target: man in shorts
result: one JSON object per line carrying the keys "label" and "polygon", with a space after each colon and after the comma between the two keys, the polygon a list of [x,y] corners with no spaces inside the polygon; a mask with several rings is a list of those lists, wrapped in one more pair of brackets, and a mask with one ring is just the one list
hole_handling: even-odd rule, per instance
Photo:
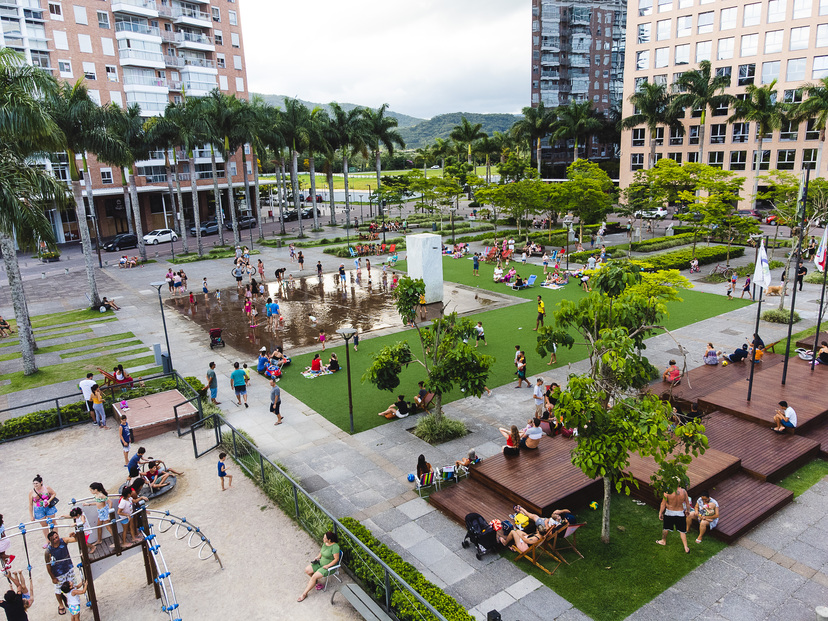
{"label": "man in shorts", "polygon": [[686,531],[687,533],[687,524],[686,511],[692,507],[691,502],[686,490],[684,488],[677,486],[676,491],[664,494],[659,511],[659,519],[663,521],[663,531],[662,538],[655,543],[666,547],[666,539],[669,531],[673,529],[678,530],[686,554],[690,552],[687,542]]}
{"label": "man in shorts", "polygon": [[210,393],[210,397],[213,404],[218,405],[221,403],[217,401],[217,378],[215,370],[215,362],[210,362],[206,378],[208,383],[204,387],[204,389],[209,389]]}
{"label": "man in shorts", "polygon": [[240,265],[236,265],[232,271],[232,273],[236,280],[238,288],[242,288],[242,281],[244,273],[244,269]]}
{"label": "man in shorts", "polygon": [[541,416],[543,411],[545,391],[543,378],[538,378],[533,391],[533,399],[535,407],[535,417],[537,418]]}
{"label": "man in shorts", "polygon": [[545,312],[545,305],[540,294],[537,297],[537,311],[538,313],[536,323],[536,328],[533,330],[536,331],[540,327],[544,326]]}
{"label": "man in shorts", "polygon": [[84,400],[86,401],[87,411],[91,412],[92,420],[95,421],[95,416],[92,399],[92,387],[97,383],[92,379],[94,374],[90,372],[86,374],[86,379],[80,381],[78,385],[82,392]]}
{"label": "man in shorts", "polygon": [[245,408],[249,407],[247,401],[247,389],[246,374],[240,367],[239,362],[234,362],[234,370],[230,376],[231,386],[234,390],[237,398],[237,405],[241,406],[243,397]]}
{"label": "man in shorts", "polygon": [[271,388],[270,395],[271,404],[270,405],[270,411],[274,413],[277,417],[277,421],[274,425],[278,425],[282,423],[282,417],[280,413],[281,402],[280,389],[277,385],[275,378],[270,378],[270,384]]}
{"label": "man in shorts", "polygon": [[55,594],[59,604],[58,615],[66,615],[61,587],[65,581],[75,582],[75,577],[72,560],[69,553],[68,544],[76,541],[74,533],[69,535],[64,539],[60,537],[56,531],[51,531],[48,536],[48,543],[45,552],[46,569],[55,587]]}

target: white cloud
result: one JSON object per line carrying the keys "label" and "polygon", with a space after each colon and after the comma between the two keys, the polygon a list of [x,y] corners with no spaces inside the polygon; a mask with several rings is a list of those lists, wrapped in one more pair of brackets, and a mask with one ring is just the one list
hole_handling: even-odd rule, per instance
{"label": "white cloud", "polygon": [[423,0],[405,3],[394,0],[312,0],[308,2],[274,2],[270,0],[243,0],[240,6],[250,91],[298,97],[317,102],[337,101],[377,106],[387,102],[394,111],[424,117],[449,112],[518,112],[530,102],[531,26],[531,3],[496,0]]}

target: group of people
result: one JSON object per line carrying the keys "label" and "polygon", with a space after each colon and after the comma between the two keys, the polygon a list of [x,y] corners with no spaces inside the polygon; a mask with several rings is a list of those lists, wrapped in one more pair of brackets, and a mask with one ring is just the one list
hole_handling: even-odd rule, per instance
{"label": "group of people", "polygon": [[[137,256],[130,257],[124,254],[119,260],[119,268],[131,268],[137,266],[140,262],[140,258]],[[143,265],[140,266],[143,267]]]}
{"label": "group of people", "polygon": [[[393,403],[385,410],[377,414],[391,420],[405,418],[411,414],[415,413],[419,410],[427,411],[429,393],[424,384],[424,381],[418,381],[418,391],[412,402],[406,401],[405,395],[401,394],[397,396],[397,400]],[[489,394],[492,392],[486,388]]]}
{"label": "group of people", "polygon": [[708,492],[701,492],[694,506],[687,491],[682,486],[677,486],[675,491],[664,493],[659,510],[659,518],[662,522],[662,536],[656,543],[665,547],[669,531],[678,530],[685,552],[689,554],[690,550],[687,541],[687,533],[696,521],[699,525],[699,535],[695,540],[697,544],[701,544],[705,533],[716,528],[720,518],[720,510],[718,502],[710,496]]}
{"label": "group of people", "polygon": [[187,292],[187,276],[184,270],[173,271],[172,267],[170,267],[165,276],[165,280],[168,285],[169,293],[179,295]]}

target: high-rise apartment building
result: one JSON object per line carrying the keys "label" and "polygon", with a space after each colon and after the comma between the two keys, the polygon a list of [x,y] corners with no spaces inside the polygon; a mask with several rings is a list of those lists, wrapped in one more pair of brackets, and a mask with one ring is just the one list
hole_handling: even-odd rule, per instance
{"label": "high-rise apartment building", "polygon": [[[624,118],[635,112],[628,96],[645,81],[672,84],[684,72],[696,68],[703,59],[711,62],[714,74],[729,77],[730,85],[724,92],[743,98],[747,84],[766,85],[776,80],[777,98],[791,103],[801,101],[801,86],[828,76],[828,0],[719,0],[633,0],[638,5],[629,9],[627,27],[626,91],[623,112]],[[819,136],[812,120],[796,124],[785,124],[764,139],[762,153],[757,153],[757,127],[755,123],[727,123],[733,107],[722,107],[706,115],[704,144],[700,145],[700,110],[688,111],[683,121],[685,134],[660,127],[653,137],[645,126],[623,132],[620,183],[624,188],[631,182],[635,171],[648,165],[651,140],[656,140],[656,160],[667,156],[679,162],[699,161],[699,148],[703,147],[702,162],[746,176],[743,204],[752,200],[750,195],[758,161],[760,175],[771,169],[794,171],[816,166]]]}
{"label": "high-rise apartment building", "polygon": [[[532,105],[536,107],[540,101],[549,109],[567,105],[571,102],[591,101],[596,111],[605,112],[621,102],[623,91],[623,76],[625,48],[626,0],[533,0],[532,15]],[[561,143],[544,149],[541,159],[554,161],[571,159],[572,146]],[[611,158],[612,145],[599,144],[596,139],[582,155],[591,159]]]}
{"label": "high-rise apartment building", "polygon": [[[10,47],[22,53],[30,63],[51,72],[58,80],[73,83],[83,78],[91,97],[100,104],[139,105],[146,117],[162,114],[168,102],[208,94],[214,87],[245,100],[248,96],[239,4],[234,0],[53,0],[0,0],[0,47]],[[164,167],[164,152],[159,150],[135,167],[143,231],[173,226],[173,220]],[[128,231],[120,169],[89,158],[95,213],[102,238]],[[178,173],[184,193],[184,224],[188,228],[193,220],[193,202],[190,189],[190,174],[198,176],[198,207],[202,219],[215,215],[210,149],[198,149],[193,172],[178,153]],[[53,210],[50,214],[59,243],[79,238],[75,210]],[[220,186],[225,191],[230,186],[243,186],[242,159],[239,151],[227,164],[217,154]],[[54,154],[46,164],[58,178],[68,180],[68,165],[65,154]],[[228,215],[227,192],[223,194],[224,215]]]}

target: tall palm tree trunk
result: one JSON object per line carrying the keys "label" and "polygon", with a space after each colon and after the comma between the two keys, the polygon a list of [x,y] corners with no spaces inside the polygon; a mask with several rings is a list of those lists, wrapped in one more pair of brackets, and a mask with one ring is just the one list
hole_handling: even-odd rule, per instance
{"label": "tall palm tree trunk", "polygon": [[[213,187],[215,207],[215,214],[219,235],[220,245],[225,246],[224,235],[224,219],[221,193],[219,188],[215,150],[213,144],[210,144],[211,160],[211,168],[213,183]],[[228,175],[228,169],[225,161],[225,175]]]}
{"label": "tall palm tree trunk", "polygon": [[301,208],[299,200],[298,171],[298,152],[294,149],[290,150],[291,161],[290,168],[291,186],[293,197],[293,203],[296,210],[299,227],[299,238],[303,237],[303,228]]}
{"label": "tall palm tree trunk", "polygon": [[128,225],[128,232],[131,234],[135,233],[132,221],[132,214],[133,214],[126,172],[123,166],[121,168],[122,188],[124,199],[125,212]]}
{"label": "tall palm tree trunk", "polygon": [[10,289],[20,343],[23,363],[24,375],[31,375],[37,372],[38,368],[35,361],[35,351],[37,347],[33,333],[16,251],[14,241],[10,236],[0,232],[0,249],[2,253]]}
{"label": "tall palm tree trunk", "polygon": [[256,208],[256,215],[258,227],[259,239],[264,240],[264,235],[262,225],[262,213],[260,195],[260,183],[258,170],[259,166],[259,160],[255,149],[251,144],[251,155],[254,180],[254,192]]}
{"label": "tall palm tree trunk", "polygon": [[[343,149],[343,168],[344,180],[345,202],[345,210],[346,214],[350,212],[349,193],[348,161],[347,149]],[[378,210],[381,209],[381,204],[378,197]]]}
{"label": "tall palm tree trunk", "polygon": [[578,159],[578,140],[579,139],[575,138],[574,143],[574,153],[573,162],[577,161]]}
{"label": "tall palm tree trunk", "polygon": [[[85,152],[82,157],[84,168],[84,179],[87,197],[89,205],[90,213],[93,219],[96,233],[96,247],[98,247],[101,242],[100,230],[98,224],[97,211],[95,207],[90,175],[88,167],[88,162]],[[142,238],[139,234],[138,239],[139,247],[143,242]],[[90,253],[91,251],[91,238],[90,240]]]}
{"label": "tall palm tree trunk", "polygon": [[377,188],[379,189],[381,186],[381,154],[378,148],[375,153],[375,163],[377,182]]}
{"label": "tall palm tree trunk", "polygon": [[333,179],[332,166],[328,165],[326,174],[327,182],[329,193],[329,198],[331,218],[330,221],[331,225],[336,225],[335,214],[335,201],[333,183]]}
{"label": "tall palm tree trunk", "polygon": [[[245,191],[245,199],[247,203],[247,207],[251,215],[253,214],[253,201],[251,201],[249,177],[247,171],[247,158],[245,152],[244,145],[241,147],[242,159],[243,176]],[[258,210],[258,202],[256,202],[256,207]]]}
{"label": "tall palm tree trunk", "polygon": [[309,154],[310,185],[311,198],[312,202],[313,226],[314,229],[319,229],[319,224],[317,211],[316,194],[316,181],[315,160],[312,150]]}
{"label": "tall palm tree trunk", "polygon": [[100,306],[100,298],[98,293],[91,246],[91,242],[88,228],[86,212],[80,181],[74,158],[74,153],[68,153],[71,168],[75,168],[75,172],[71,183],[73,195],[75,201],[76,213],[81,240],[89,290],[89,300],[92,308],[96,308]]}
{"label": "tall palm tree trunk", "polygon": [[539,178],[541,175],[541,155],[542,151],[541,144],[541,138],[539,137],[537,138],[536,147],[537,169]]}
{"label": "tall palm tree trunk", "polygon": [[[229,183],[226,190],[227,194],[227,202],[231,207],[231,211],[235,214],[235,202],[234,197],[233,188]],[[233,223],[236,225],[233,231],[234,237],[234,246],[241,246],[241,240],[240,235],[238,230],[237,223]]]}
{"label": "tall palm tree trunk", "polygon": [[141,212],[140,203],[137,192],[137,188],[135,180],[134,169],[134,163],[128,167],[129,177],[129,185],[132,205],[135,216],[136,235],[138,242],[139,253],[143,261],[147,261],[146,248],[143,238],[143,228],[141,220]]}
{"label": "tall palm tree trunk", "polygon": [[238,227],[238,221],[236,215],[236,209],[234,195],[232,176],[230,168],[230,160],[232,155],[229,151],[229,137],[225,136],[225,147],[224,151],[225,167],[225,171],[227,178],[228,188],[228,209],[230,213],[235,246],[241,245],[241,239]]}
{"label": "tall palm tree trunk", "polygon": [[702,164],[703,163],[704,142],[705,132],[706,110],[703,110],[700,118],[699,133],[699,158],[698,163]]}
{"label": "tall palm tree trunk", "polygon": [[[198,193],[194,155],[191,148],[188,152],[188,162],[190,170],[191,197],[192,201],[194,224],[196,235],[198,257],[203,256],[203,246],[200,227],[200,209]],[[218,226],[221,227],[222,223],[218,221]]]}
{"label": "tall palm tree trunk", "polygon": [[658,128],[650,129],[650,153],[649,164],[648,168],[652,169],[655,165],[656,161],[656,140],[655,135]]}
{"label": "tall palm tree trunk", "polygon": [[761,135],[758,140],[758,150],[757,157],[758,161],[756,165],[754,176],[753,189],[753,208],[756,209],[758,190],[761,163],[762,157],[763,138]]}
{"label": "tall palm tree trunk", "polygon": [[178,171],[179,164],[177,160],[177,156],[174,153],[176,170],[176,183],[175,183],[178,202],[178,218],[179,224],[182,230],[182,243],[183,251],[185,254],[189,252],[188,247],[187,231],[186,222],[183,216],[184,212],[184,206],[180,175]]}
{"label": "tall palm tree trunk", "polygon": [[167,182],[173,221],[173,225],[172,229],[181,237],[184,238],[184,246],[186,246],[186,231],[181,231],[182,228],[176,215],[176,204],[172,176],[171,163],[170,163],[168,151],[165,148],[165,173]]}
{"label": "tall palm tree trunk", "polygon": [[823,151],[825,146],[826,138],[826,130],[824,127],[820,132],[820,145],[818,151],[815,174],[814,176],[817,177],[819,176],[821,169],[821,164],[823,157]]}

